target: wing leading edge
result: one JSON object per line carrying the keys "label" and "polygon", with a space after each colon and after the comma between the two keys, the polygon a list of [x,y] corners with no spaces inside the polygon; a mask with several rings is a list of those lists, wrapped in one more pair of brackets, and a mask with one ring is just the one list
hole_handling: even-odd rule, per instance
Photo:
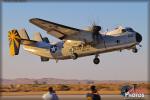
{"label": "wing leading edge", "polygon": [[69,36],[77,34],[79,34],[80,30],[81,32],[82,30],[75,28],[74,28],[60,24],[59,24],[52,22],[37,18],[33,18],[29,20],[31,23],[43,29],[43,30],[47,31],[47,33],[57,38],[62,40],[63,39],[64,39]]}

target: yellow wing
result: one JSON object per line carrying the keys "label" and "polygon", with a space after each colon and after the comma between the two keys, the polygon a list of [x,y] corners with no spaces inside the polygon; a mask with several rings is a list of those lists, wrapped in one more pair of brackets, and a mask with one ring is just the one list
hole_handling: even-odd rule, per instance
{"label": "yellow wing", "polygon": [[52,22],[37,18],[33,18],[33,19],[28,20],[33,24],[43,29],[43,30],[47,31],[47,33],[59,39],[64,39],[69,36],[73,35],[77,34],[76,35],[80,33],[80,31],[84,31],[76,28],[74,28],[63,25]]}

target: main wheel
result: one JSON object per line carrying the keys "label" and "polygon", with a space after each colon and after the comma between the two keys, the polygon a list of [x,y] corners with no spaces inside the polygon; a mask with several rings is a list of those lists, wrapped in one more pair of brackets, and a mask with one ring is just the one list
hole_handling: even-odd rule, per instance
{"label": "main wheel", "polygon": [[72,59],[74,60],[78,58],[78,55],[75,53],[74,52],[71,56]]}
{"label": "main wheel", "polygon": [[134,53],[137,53],[139,51],[137,50],[139,49],[136,48],[132,49],[133,54]]}
{"label": "main wheel", "polygon": [[93,64],[99,64],[100,63],[100,59],[98,58],[94,58],[93,62],[95,63]]}

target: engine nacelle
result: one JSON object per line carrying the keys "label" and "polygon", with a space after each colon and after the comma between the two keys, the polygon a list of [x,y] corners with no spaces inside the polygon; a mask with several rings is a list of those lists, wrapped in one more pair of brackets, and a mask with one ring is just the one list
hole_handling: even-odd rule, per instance
{"label": "engine nacelle", "polygon": [[93,26],[93,32],[99,32],[101,30],[101,26]]}

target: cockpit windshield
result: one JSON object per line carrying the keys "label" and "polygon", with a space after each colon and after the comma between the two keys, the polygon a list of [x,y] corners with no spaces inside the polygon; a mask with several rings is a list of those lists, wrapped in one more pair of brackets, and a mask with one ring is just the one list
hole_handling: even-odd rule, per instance
{"label": "cockpit windshield", "polygon": [[128,32],[134,32],[134,30],[132,28],[128,27],[124,29]]}

